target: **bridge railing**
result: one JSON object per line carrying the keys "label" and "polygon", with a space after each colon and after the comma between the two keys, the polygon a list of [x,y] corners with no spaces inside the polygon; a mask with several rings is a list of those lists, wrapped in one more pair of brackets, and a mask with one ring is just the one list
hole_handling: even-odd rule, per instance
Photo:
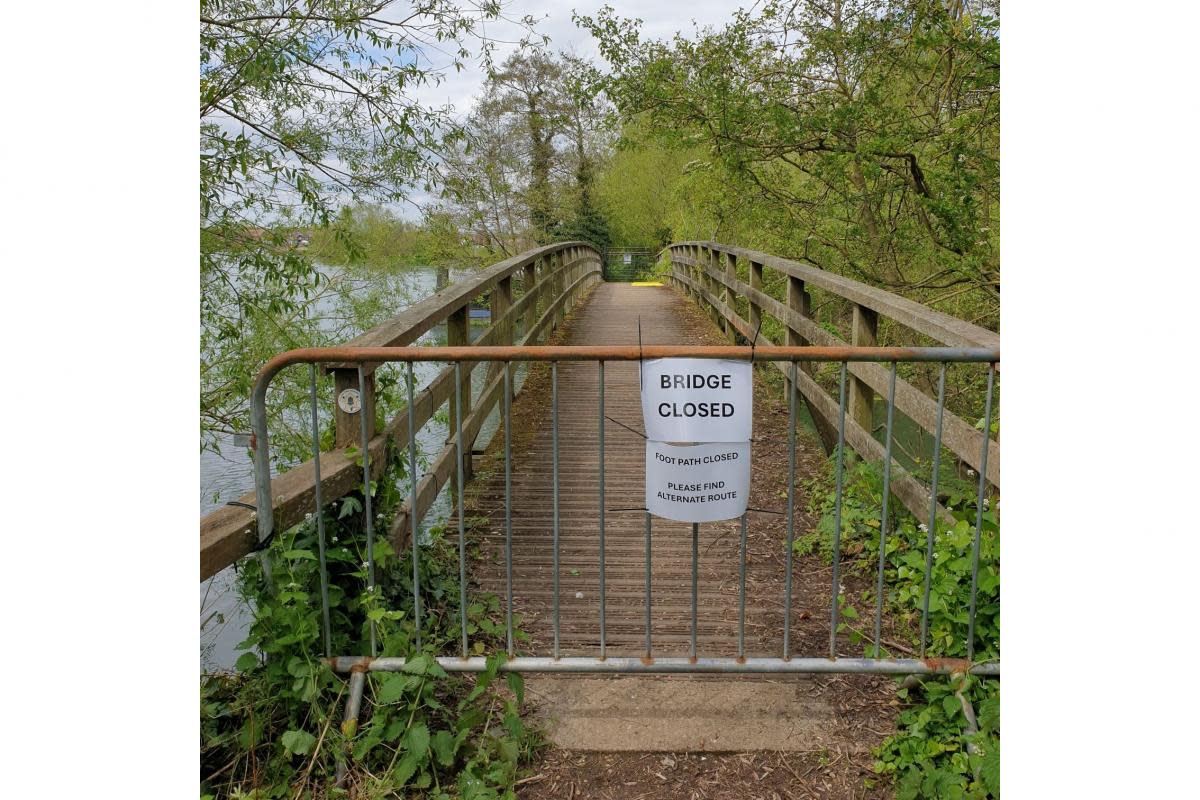
{"label": "bridge railing", "polygon": [[[264,536],[259,519],[269,520],[269,530],[284,530],[300,522],[315,504],[319,507],[361,488],[361,458],[351,446],[364,452],[376,475],[383,469],[388,441],[405,442],[430,421],[445,403],[449,406],[451,431],[461,427],[467,453],[500,399],[508,376],[497,365],[488,366],[482,390],[473,402],[470,367],[456,379],[454,367],[445,368],[380,430],[376,430],[375,363],[323,361],[312,365],[311,383],[315,399],[317,367],[332,373],[335,397],[350,391],[351,402],[334,403],[334,449],[270,479],[269,443],[262,434],[253,439],[256,481],[268,481],[270,506],[257,505],[264,492],[250,492],[202,518],[200,525],[200,579],[206,579],[256,549]],[[536,248],[495,264],[416,303],[397,316],[345,343],[348,348],[411,346],[438,324],[446,323],[448,346],[537,345],[556,328],[581,292],[600,278],[600,253],[586,242],[565,242]],[[454,473],[455,441],[448,441],[417,486],[415,512],[418,523],[426,515],[445,483],[459,481]],[[470,311],[474,299],[490,293],[490,326],[472,341],[470,333]],[[412,503],[404,503],[392,525],[393,538],[403,540],[411,526]],[[464,460],[466,480],[470,477],[470,458]],[[458,384],[458,403],[449,402]],[[517,341],[518,325],[524,332]]]}
{"label": "bridge railing", "polygon": [[[706,241],[686,241],[667,246],[672,281],[706,310],[733,343],[740,337],[749,343],[758,335],[764,316],[777,321],[784,331],[783,345],[846,346],[871,347],[877,345],[880,316],[945,346],[999,349],[999,334],[891,293],[799,261],[734,246]],[[895,408],[931,436],[937,435],[942,445],[967,467],[983,474],[990,485],[1000,488],[1000,444],[989,440],[984,459],[984,432],[944,407],[942,403],[902,378],[895,378],[883,364],[864,362],[849,363],[849,404],[845,432],[845,443],[865,458],[881,462],[890,451],[873,436],[874,399],[894,397]],[[817,381],[814,363],[806,362],[795,382],[830,453],[837,433],[838,400]],[[826,329],[813,316],[812,286],[850,303],[850,338],[849,342]],[[892,492],[920,519],[931,501],[929,489],[897,463],[893,463]],[[763,289],[770,277],[786,279],[786,303],[774,298]],[[788,385],[792,382],[783,365],[776,363]],[[739,304],[747,308],[746,318],[739,311]]]}

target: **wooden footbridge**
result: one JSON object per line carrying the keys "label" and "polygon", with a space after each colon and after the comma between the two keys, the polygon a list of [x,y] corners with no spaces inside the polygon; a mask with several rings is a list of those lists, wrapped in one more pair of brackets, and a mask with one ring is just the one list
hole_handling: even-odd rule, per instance
{"label": "wooden footbridge", "polygon": [[[964,474],[977,475],[979,499],[999,488],[999,445],[988,437],[999,357],[999,335],[906,299],[794,260],[712,242],[682,242],[664,249],[658,279],[631,284],[604,281],[601,254],[586,243],[570,242],[537,248],[494,265],[411,306],[400,315],[337,348],[289,351],[265,365],[252,399],[257,490],[201,519],[201,580],[259,549],[261,542],[295,525],[317,525],[324,559],[323,515],[318,512],[380,474],[389,457],[399,457],[418,476],[388,530],[377,530],[367,495],[367,542],[386,535],[417,562],[423,545],[417,529],[445,489],[457,510],[446,524],[447,537],[459,536],[464,598],[485,592],[499,596],[508,621],[506,669],[555,672],[866,673],[999,673],[999,663],[934,658],[926,646],[923,614],[920,650],[900,658],[880,650],[893,622],[883,608],[883,559],[879,563],[876,618],[860,621],[875,649],[863,659],[839,632],[838,606],[839,564],[793,558],[792,540],[813,528],[798,487],[832,453],[837,461],[838,509],[846,449],[884,464],[880,542],[887,536],[888,503],[899,502],[929,525],[930,559],[935,531],[948,518],[928,475],[906,468],[893,444],[898,416],[934,437],[933,458],[953,458]],[[644,509],[644,452],[639,391],[639,361],[672,356],[749,359],[757,363],[751,509],[742,519],[697,525],[652,518]],[[314,458],[272,475],[267,387],[275,376],[294,365],[310,370]],[[974,370],[986,392],[983,429],[946,409],[946,369]],[[375,373],[395,361],[409,402],[383,427],[376,427]],[[326,653],[337,670],[354,673],[361,693],[362,671],[402,669],[404,657],[376,657],[374,636],[356,653]],[[420,466],[415,436],[445,408],[450,416],[445,446]],[[462,646],[433,654],[447,670],[483,670],[463,626]],[[446,364],[426,386],[415,385],[413,362]],[[919,363],[933,379],[911,382],[897,375],[897,364]],[[471,308],[487,303],[491,324],[472,337]],[[420,338],[445,323],[446,347],[417,346]],[[414,605],[418,623],[434,601],[416,587]],[[333,426],[333,448],[320,452],[318,426]],[[500,419],[496,434],[484,445],[488,417]],[[513,641],[513,613],[530,641]],[[798,422],[806,410],[816,432],[810,435]],[[467,539],[478,545],[478,558],[467,558]],[[471,518],[487,520],[467,531],[468,502]],[[839,313],[813,314],[816,302]],[[317,378],[332,375],[332,393]],[[979,533],[970,556],[978,563]]]}

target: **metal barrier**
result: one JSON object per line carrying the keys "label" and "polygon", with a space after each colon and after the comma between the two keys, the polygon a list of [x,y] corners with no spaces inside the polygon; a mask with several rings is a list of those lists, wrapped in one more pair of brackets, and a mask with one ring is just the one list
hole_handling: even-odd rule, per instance
{"label": "metal barrier", "polygon": [[[418,525],[420,516],[413,362],[440,362],[453,365],[454,432],[451,439],[458,486],[464,486],[462,365],[490,361],[503,376],[502,413],[505,470],[506,660],[501,670],[531,672],[658,673],[829,673],[944,674],[959,672],[998,677],[1000,662],[973,663],[978,572],[988,456],[989,436],[980,436],[978,498],[973,549],[967,659],[925,659],[934,537],[938,528],[937,479],[945,404],[946,365],[967,362],[987,365],[987,391],[984,431],[989,429],[998,349],[973,347],[655,346],[453,346],[445,347],[342,347],[293,350],[275,357],[261,370],[252,395],[258,540],[269,541],[275,530],[265,396],[272,380],[285,366],[310,364],[314,498],[326,657],[335,670],[352,673],[350,713],[361,698],[363,671],[400,671],[407,661],[403,658],[379,658],[373,621],[367,654],[335,656],[330,650],[329,593],[326,567],[316,369],[319,364],[351,365],[365,394],[365,366],[394,361],[404,363],[408,399],[407,452],[410,486],[413,603],[417,650],[421,647],[422,619]],[[747,517],[741,517],[739,584],[738,657],[705,657],[697,652],[696,551],[693,525],[691,647],[687,656],[655,657],[653,648],[651,577],[653,519],[645,512],[645,649],[640,657],[609,656],[605,628],[604,363],[673,357],[739,359],[777,365],[798,385],[800,363],[839,362],[834,553],[828,653],[793,654],[791,645],[797,413],[795,392],[789,392],[789,456],[784,613],[778,656],[745,653],[746,561]],[[897,362],[933,362],[941,365],[929,508],[920,658],[881,658],[885,544],[888,527]],[[599,644],[595,657],[560,657],[558,456],[559,452],[558,363],[572,361],[596,362],[599,373],[600,511],[597,520],[600,559]],[[553,598],[554,649],[550,655],[518,655],[514,645],[512,561],[512,363],[521,361],[551,363],[553,446],[554,593]],[[889,364],[881,520],[872,658],[849,658],[837,656],[838,606],[848,374],[855,364]],[[467,619],[466,540],[462,490],[457,493],[458,554],[462,639],[458,655],[439,655],[436,660],[446,671],[473,672],[486,670],[486,658],[470,656]],[[373,468],[366,414],[360,414],[368,590],[375,588],[374,529],[370,486]]]}
{"label": "metal barrier", "polygon": [[617,282],[634,282],[648,279],[653,271],[657,255],[655,250],[648,248],[612,248],[603,250],[601,258],[604,281]]}

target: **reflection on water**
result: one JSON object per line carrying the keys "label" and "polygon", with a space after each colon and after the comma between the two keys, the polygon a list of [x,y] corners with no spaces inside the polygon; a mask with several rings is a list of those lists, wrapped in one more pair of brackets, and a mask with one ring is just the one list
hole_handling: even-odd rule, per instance
{"label": "reflection on water", "polygon": [[[416,267],[398,274],[346,276],[327,266],[321,270],[342,283],[344,291],[328,293],[313,303],[309,313],[323,332],[339,331],[346,339],[396,314],[450,282],[466,277],[469,272],[440,270],[430,267]],[[200,650],[202,670],[231,668],[240,653],[236,647],[246,637],[251,615],[236,591],[235,567],[230,567],[200,585]],[[200,455],[200,517],[254,489],[250,451],[235,446],[232,435],[217,435],[218,452],[207,450]],[[420,451],[430,457],[442,449],[447,437],[446,425],[434,418],[417,433]],[[422,525],[421,533],[449,517],[448,493],[444,488]],[[444,365],[428,363],[414,364],[414,376],[418,392]],[[416,345],[444,345],[446,334],[444,323],[427,332]],[[480,435],[479,444],[486,443],[497,426],[497,414],[493,413]],[[363,317],[363,306],[369,307],[367,323],[347,328],[346,321]],[[473,337],[487,325],[487,319],[474,319]],[[478,376],[472,383],[473,392],[478,396],[483,382]]]}

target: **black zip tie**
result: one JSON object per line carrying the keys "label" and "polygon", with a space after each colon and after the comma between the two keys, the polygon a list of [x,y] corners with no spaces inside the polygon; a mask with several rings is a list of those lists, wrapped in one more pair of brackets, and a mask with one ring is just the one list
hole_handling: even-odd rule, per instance
{"label": "black zip tie", "polygon": [[645,434],[632,428],[617,420],[605,414],[605,419],[644,439],[648,438]]}
{"label": "black zip tie", "polygon": [[248,552],[253,553],[260,552],[267,549],[276,537],[277,529],[272,529],[271,533],[264,539],[251,546]]}
{"label": "black zip tie", "polygon": [[227,501],[224,505],[231,506],[235,506],[249,509],[257,512],[257,506],[242,502],[238,501]]}
{"label": "black zip tie", "polygon": [[631,512],[635,511],[644,512],[648,511],[648,509],[644,507],[639,507],[635,508],[619,508],[607,509],[607,512],[615,513],[622,512]]}
{"label": "black zip tie", "polygon": [[759,337],[764,319],[764,317],[760,316],[759,323],[754,336],[751,342],[751,351],[750,360],[753,364],[755,349],[758,336]]}

